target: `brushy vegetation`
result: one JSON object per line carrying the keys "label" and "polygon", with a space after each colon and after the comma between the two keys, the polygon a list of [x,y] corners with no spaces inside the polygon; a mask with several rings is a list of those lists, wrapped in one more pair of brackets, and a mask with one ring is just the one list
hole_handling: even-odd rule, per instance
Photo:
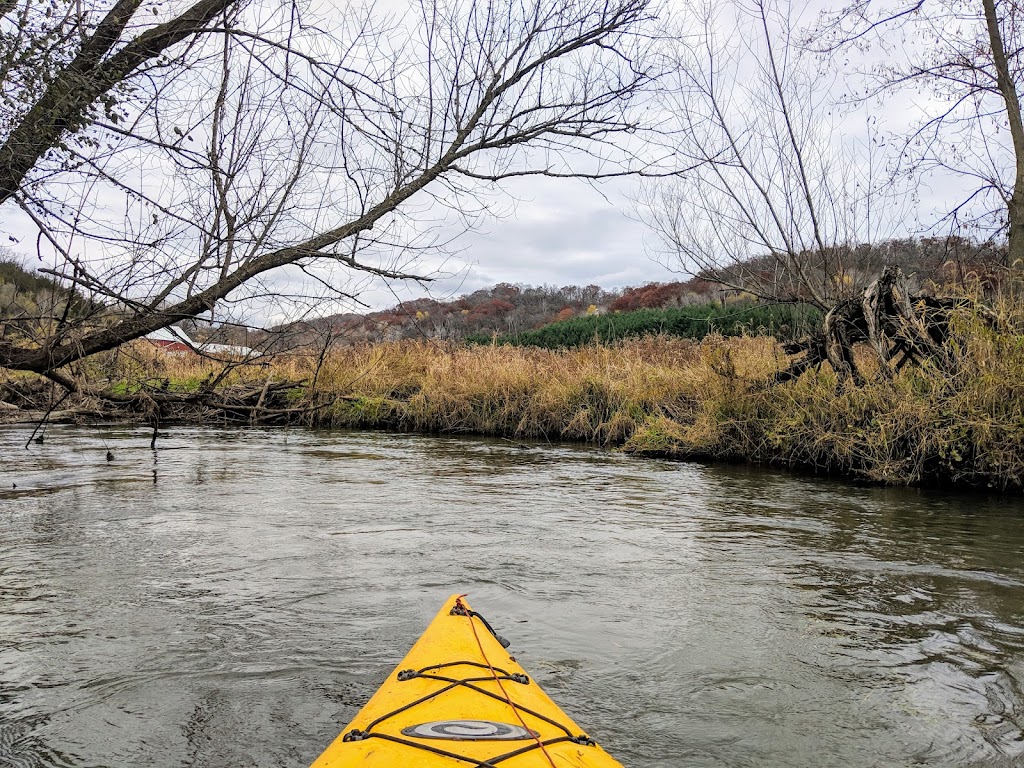
{"label": "brushy vegetation", "polygon": [[[286,415],[289,422],[319,427],[381,428],[424,432],[489,434],[518,440],[585,441],[646,455],[745,461],[792,467],[889,484],[974,486],[1020,492],[1024,483],[1024,307],[1003,307],[999,330],[968,314],[958,320],[958,372],[947,375],[931,367],[905,368],[892,381],[840,388],[828,367],[780,385],[769,381],[787,362],[776,341],[766,337],[711,335],[699,342],[669,337],[651,337],[557,351],[532,347],[443,345],[409,341],[341,348],[329,355],[318,370],[316,357],[280,356],[272,365],[237,367],[216,386],[258,391],[269,383],[304,382],[265,406]],[[79,374],[114,391],[193,392],[209,385],[218,365],[194,358],[172,358],[125,348]],[[859,362],[866,374],[871,371],[871,354],[861,348]]]}
{"label": "brushy vegetation", "polygon": [[807,332],[812,325],[820,321],[820,313],[810,308],[787,304],[768,304],[749,302],[723,303],[713,302],[676,308],[648,309],[619,313],[585,315],[547,325],[537,329],[503,336],[475,335],[466,339],[470,343],[483,344],[490,343],[558,349],[586,346],[597,343],[610,344],[630,338],[655,335],[699,340],[712,333],[725,336],[764,335],[790,339]]}

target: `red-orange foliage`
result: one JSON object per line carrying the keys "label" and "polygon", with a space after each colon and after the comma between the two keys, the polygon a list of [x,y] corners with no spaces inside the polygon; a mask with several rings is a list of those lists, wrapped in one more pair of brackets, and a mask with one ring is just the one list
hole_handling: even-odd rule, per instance
{"label": "red-orange foliage", "polygon": [[495,298],[487,302],[472,307],[471,312],[469,316],[471,319],[479,317],[498,315],[502,315],[514,310],[516,306],[510,302],[500,299]]}
{"label": "red-orange foliage", "polygon": [[644,286],[635,288],[626,288],[621,296],[611,303],[610,307],[611,311],[630,311],[647,308],[659,308],[677,302],[682,296],[693,291],[689,283],[674,282],[665,284],[657,283],[650,283]]}

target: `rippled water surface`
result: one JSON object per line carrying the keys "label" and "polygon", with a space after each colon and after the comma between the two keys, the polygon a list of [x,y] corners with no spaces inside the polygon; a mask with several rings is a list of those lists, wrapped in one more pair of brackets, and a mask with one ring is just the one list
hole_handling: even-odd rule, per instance
{"label": "rippled water surface", "polygon": [[466,591],[542,686],[626,766],[1024,766],[1024,504],[1018,500],[855,488],[838,483],[737,468],[647,461],[579,447],[541,446],[523,450],[510,442],[346,432],[173,430],[151,452],[148,433],[123,429],[51,428],[44,442],[25,450],[29,429],[0,429],[0,766],[306,766],[341,729],[407,650],[447,594]]}

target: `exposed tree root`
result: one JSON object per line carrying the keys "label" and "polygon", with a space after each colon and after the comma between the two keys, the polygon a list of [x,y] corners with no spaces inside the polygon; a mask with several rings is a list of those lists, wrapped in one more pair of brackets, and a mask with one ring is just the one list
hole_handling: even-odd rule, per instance
{"label": "exposed tree root", "polygon": [[989,310],[965,298],[940,298],[924,295],[910,296],[905,277],[899,267],[887,267],[879,278],[873,282],[858,296],[840,302],[827,313],[819,333],[784,345],[785,352],[793,358],[788,368],[775,376],[777,383],[792,380],[808,370],[828,362],[837,374],[841,386],[850,381],[859,386],[866,382],[854,359],[853,345],[866,342],[873,350],[878,362],[878,375],[887,380],[909,363],[920,364],[926,361],[947,373],[955,372],[957,360],[948,343],[951,335],[950,321],[954,312],[969,309],[981,315],[992,324],[996,319]]}

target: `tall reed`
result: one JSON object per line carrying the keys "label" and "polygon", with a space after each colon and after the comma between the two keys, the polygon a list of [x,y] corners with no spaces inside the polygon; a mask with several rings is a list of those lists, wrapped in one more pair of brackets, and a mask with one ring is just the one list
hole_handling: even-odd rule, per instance
{"label": "tall reed", "polygon": [[[1020,491],[1024,478],[1024,302],[1003,301],[998,327],[970,312],[957,319],[952,349],[959,363],[952,374],[930,365],[904,367],[890,382],[877,377],[865,385],[840,387],[828,367],[783,384],[771,384],[772,376],[788,363],[773,338],[709,336],[699,342],[678,338],[650,337],[558,351],[497,345],[469,347],[425,341],[408,341],[337,348],[321,361],[315,356],[279,356],[269,365],[241,365],[216,382],[219,389],[258,388],[269,382],[302,382],[288,393],[287,411],[291,420],[319,427],[381,428],[429,432],[487,434],[522,440],[584,441],[646,455],[747,461],[795,467],[890,484],[958,484]],[[129,393],[143,387],[186,392],[212,386],[223,366],[194,357],[169,358],[137,345],[91,363],[78,375],[113,392]],[[869,351],[860,350],[862,370],[871,370]]]}

